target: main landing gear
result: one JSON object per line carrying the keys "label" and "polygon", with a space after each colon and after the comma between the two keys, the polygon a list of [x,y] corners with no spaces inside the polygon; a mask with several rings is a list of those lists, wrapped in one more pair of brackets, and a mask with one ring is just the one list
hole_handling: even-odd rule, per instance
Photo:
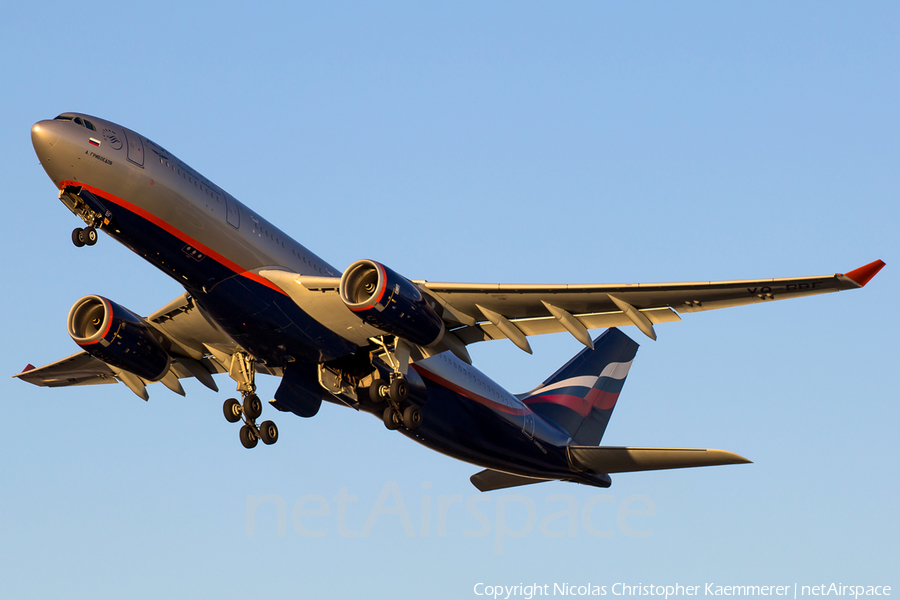
{"label": "main landing gear", "polygon": [[258,425],[254,422],[261,415],[262,403],[256,394],[248,394],[244,399],[243,404],[233,398],[226,400],[223,407],[224,415],[227,421],[234,423],[243,420],[245,424],[240,428],[240,437],[241,443],[246,449],[254,448],[260,439],[267,445],[274,444],[278,439],[278,429],[273,421],[265,421]]}
{"label": "main landing gear", "polygon": [[234,423],[243,420],[244,424],[240,429],[240,437],[241,443],[246,449],[254,448],[260,439],[268,446],[278,441],[278,429],[274,422],[266,420],[257,425],[256,421],[262,414],[262,402],[255,393],[255,370],[252,357],[245,353],[239,352],[233,355],[229,374],[238,384],[237,389],[242,395],[242,403],[233,398],[226,400],[223,407],[224,415],[227,421]]}
{"label": "main landing gear", "polygon": [[85,228],[77,228],[72,231],[72,241],[76,247],[91,246],[97,243],[98,237],[97,231],[94,227],[90,226]]}
{"label": "main landing gear", "polygon": [[409,385],[405,378],[397,373],[389,385],[383,379],[377,379],[368,387],[369,399],[376,404],[387,401],[388,405],[383,410],[383,421],[387,429],[396,430],[402,426],[411,432],[421,426],[423,420],[421,410],[416,406],[407,402],[409,391]]}

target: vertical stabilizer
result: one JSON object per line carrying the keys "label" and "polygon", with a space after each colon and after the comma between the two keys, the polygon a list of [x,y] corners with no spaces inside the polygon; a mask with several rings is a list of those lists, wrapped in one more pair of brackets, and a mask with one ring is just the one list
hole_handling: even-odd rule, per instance
{"label": "vertical stabilizer", "polygon": [[518,397],[541,417],[557,425],[571,436],[573,445],[588,446],[598,445],[604,433],[639,345],[616,328],[611,328],[594,340],[594,349],[584,349],[537,388]]}

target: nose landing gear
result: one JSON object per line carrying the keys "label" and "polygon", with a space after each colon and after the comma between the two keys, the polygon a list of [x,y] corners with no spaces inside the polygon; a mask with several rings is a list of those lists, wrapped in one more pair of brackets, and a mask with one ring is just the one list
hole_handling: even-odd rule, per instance
{"label": "nose landing gear", "polygon": [[106,217],[87,204],[82,197],[82,193],[89,194],[80,187],[67,186],[59,191],[59,198],[72,212],[86,223],[87,227],[74,229],[72,233],[72,240],[75,247],[92,246],[98,241],[97,229],[110,223],[109,219],[110,213],[106,211]]}
{"label": "nose landing gear", "polygon": [[97,230],[93,227],[90,226],[85,228],[77,228],[72,231],[72,239],[73,243],[76,247],[91,246],[97,243],[98,237]]}

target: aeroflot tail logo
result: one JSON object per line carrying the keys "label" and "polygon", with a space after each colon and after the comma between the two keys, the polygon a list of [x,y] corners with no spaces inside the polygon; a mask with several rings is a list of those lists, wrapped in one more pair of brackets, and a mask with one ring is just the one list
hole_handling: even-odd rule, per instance
{"label": "aeroflot tail logo", "polygon": [[623,381],[626,377],[629,371],[633,361],[626,362],[617,362],[608,364],[598,376],[578,376],[536,388],[530,392],[530,396],[541,394],[554,390],[569,388],[589,388],[602,387],[604,383],[610,380]]}
{"label": "aeroflot tail logo", "polygon": [[553,383],[535,390],[523,400],[528,405],[546,403],[564,406],[573,410],[583,417],[587,416],[592,409],[608,410],[615,406],[620,392],[631,365],[630,361],[626,363],[610,363],[603,370],[599,376],[577,376]]}

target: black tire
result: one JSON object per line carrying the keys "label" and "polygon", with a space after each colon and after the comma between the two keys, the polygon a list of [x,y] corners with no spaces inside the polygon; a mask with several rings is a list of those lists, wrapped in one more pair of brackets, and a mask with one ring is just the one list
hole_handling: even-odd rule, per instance
{"label": "black tire", "polygon": [[278,429],[274,422],[270,421],[265,421],[259,426],[260,436],[264,444],[271,445],[277,442],[278,438]]}
{"label": "black tire", "polygon": [[407,430],[412,431],[420,427],[423,419],[421,411],[418,407],[410,405],[403,411],[403,423]]}
{"label": "black tire", "polygon": [[388,430],[396,430],[401,426],[402,422],[399,413],[391,407],[386,407],[383,413],[383,422]]}
{"label": "black tire", "polygon": [[255,432],[249,427],[249,426],[245,425],[240,428],[240,439],[243,446],[248,449],[254,448],[258,444],[259,438]]}
{"label": "black tire", "polygon": [[231,398],[226,400],[223,406],[223,411],[226,420],[231,423],[235,423],[241,420],[242,408],[240,403],[235,398]]}
{"label": "black tire", "polygon": [[382,390],[387,387],[387,383],[381,379],[375,379],[371,386],[369,386],[368,391],[370,401],[377,404],[383,402],[387,398],[383,395]]}
{"label": "black tire", "polygon": [[254,393],[244,398],[243,409],[244,414],[248,419],[253,420],[260,416],[262,411],[262,404],[259,398]]}
{"label": "black tire", "polygon": [[83,230],[83,239],[84,243],[88,246],[92,246],[96,243],[98,239],[98,235],[97,230],[93,227],[88,227]]}
{"label": "black tire", "polygon": [[80,228],[77,228],[72,231],[72,240],[73,244],[77,247],[83,247],[85,244],[84,230]]}
{"label": "black tire", "polygon": [[390,384],[390,398],[399,404],[407,399],[409,392],[409,386],[406,380],[398,377]]}

